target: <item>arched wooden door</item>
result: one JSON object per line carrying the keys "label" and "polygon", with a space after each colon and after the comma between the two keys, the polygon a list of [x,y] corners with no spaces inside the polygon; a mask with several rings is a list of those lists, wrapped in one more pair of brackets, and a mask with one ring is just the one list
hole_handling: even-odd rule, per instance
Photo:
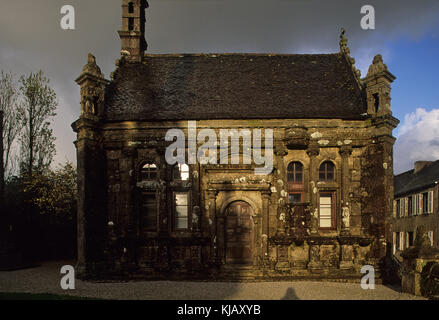
{"label": "arched wooden door", "polygon": [[230,204],[226,209],[225,228],[225,239],[226,259],[226,263],[235,264],[253,264],[253,246],[254,232],[253,209],[249,204],[243,201],[237,201]]}

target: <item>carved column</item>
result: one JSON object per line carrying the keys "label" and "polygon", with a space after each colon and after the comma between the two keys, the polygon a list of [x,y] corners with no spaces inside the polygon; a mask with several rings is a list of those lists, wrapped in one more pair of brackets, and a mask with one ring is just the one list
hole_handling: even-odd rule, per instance
{"label": "carved column", "polygon": [[269,206],[270,192],[268,191],[263,191],[262,193],[261,191],[262,199],[262,238],[261,241],[263,246],[262,251],[263,259],[268,259],[268,241],[264,241],[262,241],[262,239],[266,239],[268,240],[269,232]]}
{"label": "carved column", "polygon": [[212,189],[207,191],[206,208],[206,222],[209,226],[204,229],[205,234],[211,238],[209,260],[212,262],[214,262],[217,256],[217,250],[218,244],[220,239],[218,239],[216,230],[217,228],[216,205],[216,201],[217,191]]}
{"label": "carved column", "polygon": [[122,150],[121,168],[122,173],[121,177],[122,187],[121,191],[125,200],[125,207],[123,219],[124,228],[130,237],[135,235],[133,234],[137,229],[138,224],[136,219],[137,215],[134,211],[135,204],[134,203],[135,196],[134,194],[136,182],[135,181],[135,159],[137,156],[137,150],[133,148],[126,148]]}
{"label": "carved column", "polygon": [[307,153],[310,159],[310,175],[309,179],[310,183],[310,189],[311,193],[310,197],[310,201],[312,209],[311,233],[315,234],[318,233],[318,190],[317,186],[318,178],[318,169],[319,171],[317,160],[316,158],[319,154],[319,148],[316,146],[310,146],[307,151]]}
{"label": "carved column", "polygon": [[96,122],[82,118],[72,125],[74,129],[78,134],[78,139],[75,143],[77,151],[78,191],[78,210],[77,214],[78,232],[78,261],[76,269],[78,278],[83,278],[94,277],[104,270],[107,270],[106,259],[104,253],[107,242],[107,232],[108,216],[106,208],[107,204],[106,165],[105,153],[100,142],[100,131]]}
{"label": "carved column", "polygon": [[349,193],[350,180],[349,167],[349,157],[352,153],[352,146],[342,146],[339,151],[342,158],[341,173],[341,178],[342,184],[341,183],[342,216],[342,221],[341,225],[342,233],[349,233],[350,223],[350,216]]}

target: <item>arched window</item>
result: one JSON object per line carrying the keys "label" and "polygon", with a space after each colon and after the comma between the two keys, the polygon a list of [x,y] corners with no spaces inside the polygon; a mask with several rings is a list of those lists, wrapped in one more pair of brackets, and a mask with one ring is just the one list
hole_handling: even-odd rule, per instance
{"label": "arched window", "polygon": [[173,175],[173,179],[179,181],[185,181],[189,180],[189,174],[190,174],[189,170],[189,166],[186,164],[178,164],[174,166]]}
{"label": "arched window", "polygon": [[[141,190],[140,217],[141,221],[140,221],[142,230],[145,232],[153,231],[157,231],[158,225],[158,213],[159,208],[158,195],[157,190],[150,189],[146,190]],[[150,162],[142,165],[139,176],[139,180],[143,182],[148,181],[154,181],[158,179],[159,175],[158,166],[155,164]]]}
{"label": "arched window", "polygon": [[142,181],[153,180],[157,180],[158,176],[158,168],[156,164],[152,163],[147,163],[146,165],[145,163],[141,169],[140,176],[140,180]]}
{"label": "arched window", "polygon": [[301,183],[303,183],[303,165],[299,162],[291,162],[288,166],[287,170],[287,174],[288,182]]}
{"label": "arched window", "polygon": [[330,182],[335,180],[335,165],[330,161],[326,161],[322,163],[319,170],[319,180],[325,182]]}
{"label": "arched window", "polygon": [[303,169],[303,165],[299,162],[290,162],[287,168],[288,191],[289,191],[289,204],[300,203],[303,201],[303,195],[304,187],[303,180],[304,176]]}
{"label": "arched window", "polygon": [[134,13],[134,4],[133,2],[129,2],[128,7],[128,11],[130,14]]}

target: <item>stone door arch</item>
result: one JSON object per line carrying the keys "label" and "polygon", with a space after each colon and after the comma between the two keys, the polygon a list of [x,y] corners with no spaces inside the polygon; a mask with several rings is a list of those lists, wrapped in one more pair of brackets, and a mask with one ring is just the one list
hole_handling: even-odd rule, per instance
{"label": "stone door arch", "polygon": [[225,233],[225,256],[227,264],[253,264],[254,252],[254,234],[255,230],[254,225],[255,225],[253,217],[254,213],[253,209],[246,201],[234,201],[228,205],[225,211],[225,219],[224,223]]}

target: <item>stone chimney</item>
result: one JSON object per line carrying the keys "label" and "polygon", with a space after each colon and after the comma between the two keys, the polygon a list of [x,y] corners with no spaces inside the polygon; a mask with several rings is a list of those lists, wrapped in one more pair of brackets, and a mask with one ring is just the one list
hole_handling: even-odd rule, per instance
{"label": "stone chimney", "polygon": [[119,31],[119,35],[121,39],[121,55],[124,56],[127,61],[134,62],[141,62],[143,58],[145,50],[147,49],[147,43],[145,39],[145,10],[150,6],[146,0],[122,0],[122,30]]}
{"label": "stone chimney", "polygon": [[416,161],[414,165],[414,174],[415,174],[419,172],[427,166],[433,163],[431,162],[433,161]]}

